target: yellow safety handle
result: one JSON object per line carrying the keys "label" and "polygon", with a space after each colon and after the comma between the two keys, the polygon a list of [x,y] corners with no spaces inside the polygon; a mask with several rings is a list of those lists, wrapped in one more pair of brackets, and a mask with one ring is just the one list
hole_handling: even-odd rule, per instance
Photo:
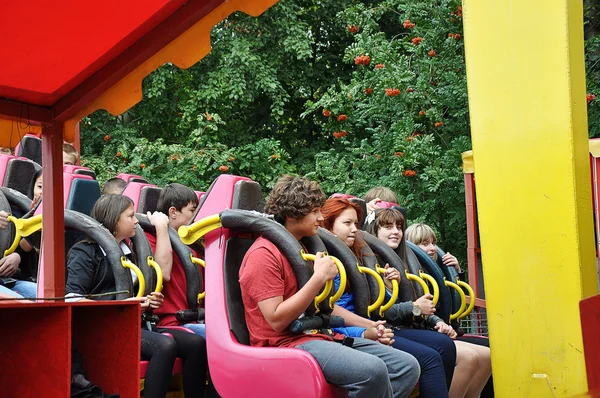
{"label": "yellow safety handle", "polygon": [[193,254],[190,254],[191,260],[193,264],[199,265],[205,268],[206,267],[205,262],[204,260],[193,256]]}
{"label": "yellow safety handle", "polygon": [[217,213],[216,215],[209,216],[197,221],[190,225],[186,225],[182,226],[178,229],[178,234],[184,244],[189,245],[195,242],[200,239],[205,235],[210,232],[221,227],[220,217]]}
{"label": "yellow safety handle", "polygon": [[420,277],[424,280],[426,280],[432,285],[433,291],[433,302],[434,306],[438,304],[440,292],[439,294],[439,286],[435,280],[432,276],[421,271],[419,273]]}
{"label": "yellow safety handle", "polygon": [[40,214],[30,218],[22,219],[14,219],[13,223],[14,222],[16,229],[22,237],[26,237],[42,229],[42,215]]}
{"label": "yellow safety handle", "polygon": [[408,280],[414,281],[418,283],[422,288],[424,292],[424,294],[429,294],[430,292],[428,287],[425,281],[418,276],[410,273],[409,272],[405,270],[405,274]]}
{"label": "yellow safety handle", "polygon": [[[385,311],[387,311],[394,303],[395,305],[399,292],[399,288],[398,281],[394,279],[394,280],[391,281],[392,285],[392,292],[390,300],[379,308],[380,316],[384,317],[383,316]],[[379,265],[375,265],[377,270],[381,275],[385,274],[385,268],[381,268]]]}
{"label": "yellow safety handle", "polygon": [[379,308],[382,304],[385,298],[385,285],[380,275],[375,271],[367,267],[361,266],[357,264],[357,268],[361,273],[365,273],[373,277],[376,281],[378,285],[379,290],[379,294],[377,299],[373,304],[369,305],[367,311],[368,311],[367,315],[370,317],[371,312]]}
{"label": "yellow safety handle", "polygon": [[[205,268],[206,267],[205,262],[204,260],[193,256],[193,254],[190,254],[190,257],[193,264],[199,265]],[[206,292],[201,292],[200,294],[199,292],[197,299],[198,303],[205,298],[205,296]]]}
{"label": "yellow safety handle", "polygon": [[156,273],[157,279],[156,287],[154,291],[159,292],[161,292],[163,287],[163,275],[162,270],[160,266],[154,259],[151,255],[147,257],[147,262],[150,267],[154,269]]}
{"label": "yellow safety handle", "polygon": [[138,277],[139,289],[137,294],[136,297],[143,297],[145,289],[145,280],[141,271],[136,265],[129,261],[126,257],[122,256],[120,260],[123,267],[133,270],[137,277]]}
{"label": "yellow safety handle", "polygon": [[457,311],[456,313],[450,315],[450,320],[454,320],[458,318],[465,310],[466,304],[466,298],[464,293],[460,287],[460,286],[452,282],[445,280],[445,285],[449,287],[451,287],[458,291],[459,294],[461,299],[461,303],[460,307]]}
{"label": "yellow safety handle", "polygon": [[475,305],[475,295],[473,290],[471,286],[465,282],[458,280],[457,283],[460,286],[465,288],[469,292],[470,300],[469,306],[467,308],[464,312],[460,314],[458,318],[460,319],[466,317],[473,309]]}
{"label": "yellow safety handle", "polygon": [[15,236],[13,241],[10,247],[4,251],[3,255],[4,257],[14,252],[17,248],[20,242],[21,238],[29,236],[35,232],[39,231],[42,227],[42,214],[25,219],[19,219],[11,215],[8,216],[8,221],[13,223],[15,226]]}
{"label": "yellow safety handle", "polygon": [[[347,282],[347,278],[344,266],[340,261],[340,260],[333,256],[330,256],[337,268],[340,278],[340,285],[338,289],[330,299],[329,304],[331,309],[337,301],[342,295],[344,293]],[[319,304],[325,299],[333,288],[333,280],[328,280],[325,285],[324,289],[315,299],[315,307],[318,309]],[[306,253],[301,249],[301,254],[302,258],[306,261],[310,261],[314,262],[316,259],[316,255]],[[324,255],[328,255],[325,252]]]}
{"label": "yellow safety handle", "polygon": [[[15,233],[15,237],[13,242],[9,248],[4,251],[3,257],[5,257],[14,252],[17,248],[19,244],[21,237],[19,232],[16,228]],[[18,219],[11,215],[8,216],[8,221],[14,223],[12,224],[16,224],[16,220]]]}

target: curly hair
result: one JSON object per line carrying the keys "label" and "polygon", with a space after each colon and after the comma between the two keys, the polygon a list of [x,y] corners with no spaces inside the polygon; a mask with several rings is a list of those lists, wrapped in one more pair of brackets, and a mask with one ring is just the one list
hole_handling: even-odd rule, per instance
{"label": "curly hair", "polygon": [[289,175],[283,175],[276,183],[266,200],[265,209],[265,213],[274,215],[275,220],[284,225],[287,217],[295,219],[302,218],[316,208],[320,207],[324,204],[326,197],[317,182],[309,180],[303,177],[296,177]]}

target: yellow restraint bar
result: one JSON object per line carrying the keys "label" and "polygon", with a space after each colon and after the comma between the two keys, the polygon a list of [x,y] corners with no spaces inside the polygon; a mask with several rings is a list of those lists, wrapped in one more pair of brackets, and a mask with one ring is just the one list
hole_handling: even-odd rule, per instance
{"label": "yellow restraint bar", "polygon": [[460,286],[452,282],[445,280],[445,285],[449,287],[451,287],[458,291],[459,295],[461,299],[461,303],[460,307],[457,311],[456,313],[450,315],[450,320],[454,320],[458,318],[465,310],[466,306],[466,298],[464,293],[460,287]]}
{"label": "yellow restraint bar", "polygon": [[471,286],[465,282],[459,280],[458,279],[457,284],[458,285],[465,288],[469,293],[470,298],[470,302],[469,305],[465,311],[459,315],[458,319],[460,319],[466,317],[474,309],[475,303],[475,295],[473,290]]}
{"label": "yellow restraint bar", "polygon": [[381,307],[385,298],[385,285],[381,276],[375,271],[367,267],[361,266],[357,263],[357,267],[360,272],[367,274],[373,277],[376,281],[378,285],[379,290],[379,294],[377,299],[375,302],[368,306],[368,312],[367,314],[370,318],[371,312]]}
{"label": "yellow restraint bar", "polygon": [[220,216],[217,214],[210,216],[206,217],[190,225],[185,226],[181,226],[178,230],[178,234],[184,244],[189,245],[195,242],[200,239],[205,235],[210,232],[221,227],[222,225],[220,220]]}
{"label": "yellow restraint bar", "polygon": [[[390,300],[386,303],[382,305],[379,309],[380,316],[383,317],[384,313],[390,308],[391,308],[394,303],[395,305],[399,292],[399,287],[398,282],[397,280],[393,280],[391,281],[392,287],[392,292]],[[385,268],[380,267],[377,263],[376,268],[379,273],[383,275],[385,274]]]}
{"label": "yellow restraint bar", "polygon": [[[193,264],[199,265],[205,268],[206,266],[205,262],[204,260],[193,256],[193,254],[190,254],[190,257]],[[205,291],[200,293],[199,292],[197,299],[198,303],[205,298],[206,293]]]}
{"label": "yellow restraint bar", "polygon": [[138,278],[139,289],[137,294],[136,297],[141,297],[144,295],[145,287],[145,280],[141,271],[136,265],[129,261],[126,257],[122,256],[121,259],[121,263],[123,267],[131,269],[135,273]]}
{"label": "yellow restraint bar", "polygon": [[433,277],[432,276],[421,271],[419,271],[419,275],[421,279],[428,281],[432,286],[433,290],[433,302],[434,306],[438,304],[439,298],[439,287],[437,283]]}
{"label": "yellow restraint bar", "polygon": [[10,247],[6,249],[3,255],[4,257],[14,252],[17,248],[22,237],[26,237],[42,229],[42,214],[25,219],[18,219],[11,215],[8,216],[8,221],[13,223],[15,226],[15,237]]}
{"label": "yellow restraint bar", "polygon": [[[344,266],[336,257],[330,256],[338,269],[338,272],[340,276],[340,285],[338,289],[330,299],[329,304],[330,308],[333,308],[334,305],[344,292],[347,281],[347,278]],[[328,296],[333,287],[333,280],[328,280],[325,285],[325,287],[321,293],[315,298],[315,308],[319,309],[318,308],[319,304]],[[301,250],[300,254],[305,261],[310,261],[315,262],[316,256],[312,254],[306,253],[302,250]]]}
{"label": "yellow restraint bar", "polygon": [[155,291],[157,292],[161,292],[163,287],[163,277],[162,270],[160,266],[154,259],[151,255],[147,257],[147,262],[149,266],[155,270],[157,278],[157,281]]}

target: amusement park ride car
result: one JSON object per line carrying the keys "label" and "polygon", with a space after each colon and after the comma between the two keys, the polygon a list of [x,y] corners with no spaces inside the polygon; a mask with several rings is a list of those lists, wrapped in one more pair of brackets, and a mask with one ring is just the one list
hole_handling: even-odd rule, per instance
{"label": "amusement park ride car", "polygon": [[[463,0],[466,57],[474,163],[464,162],[469,230],[469,272],[478,307],[487,306],[496,396],[500,397],[562,397],[589,392],[590,396],[600,396],[600,367],[593,364],[600,356],[600,344],[594,334],[600,327],[600,300],[594,250],[592,199],[598,223],[597,153],[587,139],[583,50],[583,12],[581,2],[566,0],[479,1]],[[0,51],[5,57],[0,66],[0,146],[15,147],[28,132],[42,137],[44,199],[40,210],[44,215],[38,295],[43,298],[63,298],[65,285],[65,210],[73,188],[95,178],[82,168],[62,169],[62,141],[78,143],[78,121],[100,108],[119,115],[141,99],[141,79],[166,62],[188,68],[210,52],[210,28],[237,10],[257,17],[277,0],[203,0],[57,1],[28,0],[0,2]],[[126,302],[70,303],[49,300],[35,303],[0,303],[2,347],[0,393],[17,397],[65,397],[69,395],[72,339],[76,339],[91,377],[108,391],[119,391],[123,397],[139,396],[140,362],[138,305]],[[344,394],[326,383],[314,359],[300,350],[254,348],[244,344],[244,327],[232,272],[247,242],[240,225],[238,209],[250,209],[256,201],[256,191],[245,177],[225,176],[205,197],[196,218],[203,233],[206,265],[206,310],[208,353],[212,379],[222,396],[299,396],[330,397]],[[482,301],[477,275],[478,236],[484,263],[486,301]],[[0,177],[9,182],[9,158]],[[152,186],[138,180],[138,195]],[[476,203],[472,168],[477,167]],[[180,232],[185,244],[185,236],[197,234],[198,230]]]}

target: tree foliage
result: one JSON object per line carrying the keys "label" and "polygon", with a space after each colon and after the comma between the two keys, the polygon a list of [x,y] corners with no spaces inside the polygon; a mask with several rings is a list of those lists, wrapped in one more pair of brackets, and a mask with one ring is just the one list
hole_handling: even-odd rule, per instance
{"label": "tree foliage", "polygon": [[[159,186],[175,181],[203,191],[221,172],[250,176],[268,190],[281,173],[301,173],[320,181],[326,193],[341,192],[362,196],[372,186],[383,185],[393,189],[407,208],[410,221],[424,221],[435,227],[445,248],[466,259],[466,228],[461,153],[470,147],[461,9],[459,0],[410,1],[406,0],[282,0],[257,19],[238,12],[217,25],[212,32],[212,52],[188,71],[166,64],[144,80],[144,100],[119,118],[99,111],[82,122],[83,162],[96,170],[101,180],[123,172],[140,174]],[[590,17],[586,25],[586,53],[590,136],[600,136],[600,108],[593,96],[600,80],[600,38],[597,34],[597,0],[585,2]]]}

